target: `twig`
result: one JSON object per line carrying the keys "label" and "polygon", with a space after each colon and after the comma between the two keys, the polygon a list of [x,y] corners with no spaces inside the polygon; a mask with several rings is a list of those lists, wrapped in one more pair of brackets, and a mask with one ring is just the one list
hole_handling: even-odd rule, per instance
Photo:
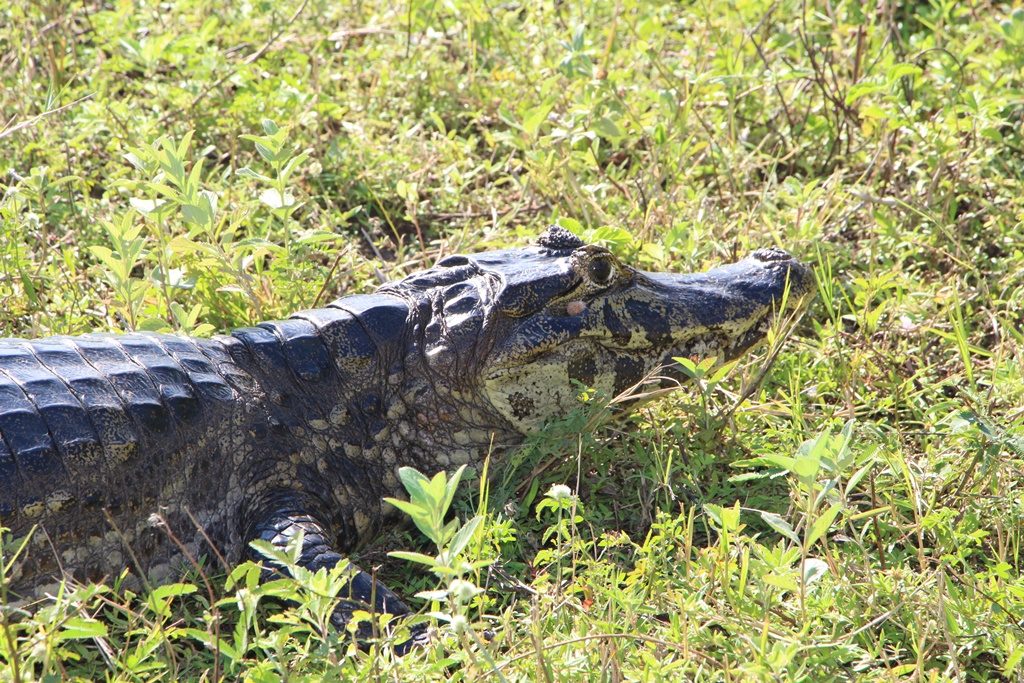
{"label": "twig", "polygon": [[70,103],[61,106],[55,109],[44,112],[22,122],[12,126],[8,122],[8,126],[0,132],[0,140],[22,129],[26,128],[35,124],[42,119],[70,108],[90,98],[94,95],[90,93],[77,99]]}
{"label": "twig", "polygon": [[326,292],[330,283],[333,279],[335,273],[342,258],[349,253],[347,249],[344,249],[339,252],[332,265],[312,305],[313,309],[319,307],[322,298]]}
{"label": "twig", "polygon": [[[374,243],[370,236],[362,226],[359,226],[360,233],[377,258],[384,264],[386,260]],[[388,282],[388,278],[380,269],[375,267],[374,270],[378,279],[382,284]]]}
{"label": "twig", "polygon": [[342,41],[354,36],[364,36],[382,34],[394,35],[398,32],[384,27],[368,26],[356,28],[345,28],[336,30],[327,36],[327,39],[331,41]]}
{"label": "twig", "polygon": [[280,29],[274,34],[255,52],[243,60],[243,64],[250,64],[260,58],[268,51],[270,47],[296,20],[308,4],[309,0],[304,0],[300,5]]}

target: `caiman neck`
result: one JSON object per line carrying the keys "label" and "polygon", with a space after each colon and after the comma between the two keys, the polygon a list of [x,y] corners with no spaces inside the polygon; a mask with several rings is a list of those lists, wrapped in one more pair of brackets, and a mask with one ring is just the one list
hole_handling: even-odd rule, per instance
{"label": "caiman neck", "polygon": [[413,465],[429,476],[441,470],[451,471],[464,464],[473,467],[480,467],[488,455],[495,457],[522,443],[524,436],[512,429],[476,392],[464,392],[441,385],[426,372],[408,372],[406,382],[388,397],[386,409],[388,427],[374,439],[396,450],[398,463]]}

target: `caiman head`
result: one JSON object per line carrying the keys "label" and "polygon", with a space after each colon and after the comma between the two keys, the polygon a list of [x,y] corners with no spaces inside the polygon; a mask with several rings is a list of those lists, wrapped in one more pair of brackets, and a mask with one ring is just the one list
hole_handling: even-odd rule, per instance
{"label": "caiman head", "polygon": [[435,385],[452,387],[459,395],[485,401],[520,433],[527,434],[578,406],[581,389],[588,386],[610,398],[656,377],[678,376],[674,356],[733,359],[762,340],[786,301],[790,308],[808,299],[814,283],[809,269],[779,248],[759,249],[741,261],[697,274],[648,273],[632,268],[603,247],[587,244],[564,228],[552,227],[532,247],[446,257],[431,269],[382,288],[382,292],[417,301],[421,314],[415,344]]}

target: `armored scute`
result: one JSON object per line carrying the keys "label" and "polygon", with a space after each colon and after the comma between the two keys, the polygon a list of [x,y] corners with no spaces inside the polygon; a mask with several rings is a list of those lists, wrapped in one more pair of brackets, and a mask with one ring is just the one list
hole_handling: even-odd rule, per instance
{"label": "armored scute", "polygon": [[[98,335],[0,342],[0,522],[18,536],[36,530],[12,581],[15,592],[28,593],[64,577],[85,580],[117,575],[126,567],[156,583],[172,578],[188,565],[184,557],[221,558],[230,565],[247,557],[250,540],[261,538],[281,547],[303,530],[301,564],[311,569],[334,566],[356,543],[373,535],[386,518],[382,497],[401,495],[396,470],[406,464],[428,472],[481,463],[486,453],[506,450],[576,405],[580,383],[614,396],[670,372],[673,356],[735,357],[762,339],[783,301],[797,302],[812,290],[809,270],[780,249],[759,250],[740,262],[693,275],[645,274],[622,263],[604,248],[586,244],[562,228],[551,228],[534,247],[445,257],[433,268],[382,287],[374,294],[343,297],[330,305],[207,340],[152,334]],[[334,615],[340,626],[356,606],[399,615],[409,611],[396,595],[361,572],[354,572],[347,598]]]}

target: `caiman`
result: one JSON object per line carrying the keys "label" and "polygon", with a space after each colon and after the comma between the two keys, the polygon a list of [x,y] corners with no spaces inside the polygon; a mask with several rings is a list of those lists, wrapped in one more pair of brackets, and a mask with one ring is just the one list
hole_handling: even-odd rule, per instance
{"label": "caiman", "polygon": [[[486,454],[505,451],[577,405],[581,385],[613,396],[670,371],[675,356],[734,358],[762,339],[784,301],[806,299],[813,282],[809,269],[779,248],[760,249],[741,261],[697,274],[648,273],[634,269],[600,246],[586,244],[564,228],[552,227],[531,247],[443,257],[434,267],[380,287],[375,293],[343,297],[326,306],[208,339],[144,333],[0,340],[0,523],[18,537],[32,532],[30,544],[8,580],[15,593],[29,594],[64,577],[82,581],[117,576],[126,567],[153,583],[169,581],[189,566],[185,557],[219,556],[232,565],[252,556],[250,541],[261,538],[281,548],[303,531],[300,565],[313,569],[335,566],[356,544],[372,536],[394,512],[381,498],[402,495],[397,470],[406,464],[430,473],[483,462]],[[409,610],[396,594],[353,566],[348,595],[335,612],[335,623],[342,625],[356,606],[400,616]]]}

